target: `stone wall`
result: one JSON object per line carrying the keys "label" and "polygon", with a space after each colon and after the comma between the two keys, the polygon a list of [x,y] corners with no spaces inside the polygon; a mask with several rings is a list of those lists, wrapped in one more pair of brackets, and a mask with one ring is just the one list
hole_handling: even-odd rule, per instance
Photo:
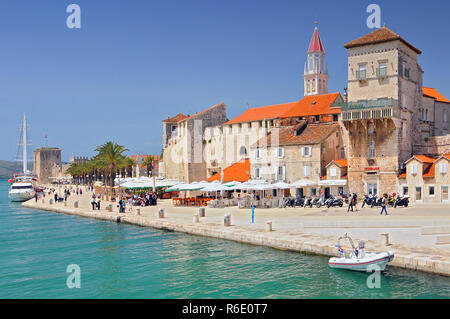
{"label": "stone wall", "polygon": [[64,172],[62,170],[61,153],[61,149],[57,148],[39,148],[34,151],[33,155],[34,161],[34,169],[38,179],[40,183],[50,183],[50,177],[61,177]]}

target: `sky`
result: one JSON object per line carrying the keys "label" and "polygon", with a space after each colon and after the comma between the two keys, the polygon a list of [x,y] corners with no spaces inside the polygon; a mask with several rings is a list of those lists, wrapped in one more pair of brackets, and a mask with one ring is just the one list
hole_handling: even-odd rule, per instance
{"label": "sky", "polygon": [[[97,146],[111,140],[129,148],[128,154],[160,154],[162,146],[162,120],[182,112],[190,115],[224,101],[230,119],[244,112],[246,108],[296,101],[303,97],[303,70],[315,20],[325,49],[329,72],[329,92],[343,92],[347,77],[347,53],[344,44],[374,30],[367,27],[367,6],[373,2],[381,6],[381,22],[423,51],[418,61],[424,71],[424,85],[433,87],[450,99],[449,22],[450,1],[420,0],[372,1],[356,0],[343,1],[329,0],[314,1],[284,0],[188,0],[184,1],[118,0],[0,0],[0,106],[2,121],[0,127],[0,160],[14,160],[17,152],[18,131],[23,114],[27,113],[32,149],[42,146],[59,147],[63,150],[63,160],[68,161],[71,155],[93,156]],[[81,29],[69,29],[66,24],[68,4],[77,3],[81,9]]]}

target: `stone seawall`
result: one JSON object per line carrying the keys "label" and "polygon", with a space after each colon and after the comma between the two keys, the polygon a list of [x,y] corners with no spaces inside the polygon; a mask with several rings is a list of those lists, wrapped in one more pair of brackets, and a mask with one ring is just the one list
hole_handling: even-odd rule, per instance
{"label": "stone seawall", "polygon": [[[218,224],[204,223],[180,223],[175,221],[171,221],[166,218],[152,218],[148,216],[141,216],[128,213],[126,214],[120,214],[115,212],[97,211],[87,211],[79,209],[46,205],[37,205],[31,201],[23,204],[24,207],[28,208],[98,219],[108,221],[126,223],[139,226],[156,228],[165,230],[181,232],[189,234],[222,239],[249,244],[271,247],[277,249],[326,256],[336,256],[336,250],[333,244],[326,239],[310,238],[307,236],[292,235],[285,233],[263,231],[261,230],[246,230],[231,226],[227,227]],[[409,251],[399,251],[398,248],[395,252],[395,259],[388,265],[402,268],[427,272],[446,276],[450,276],[450,263],[446,257],[432,256],[428,255],[422,252],[412,253]],[[387,246],[383,250],[388,250]]]}

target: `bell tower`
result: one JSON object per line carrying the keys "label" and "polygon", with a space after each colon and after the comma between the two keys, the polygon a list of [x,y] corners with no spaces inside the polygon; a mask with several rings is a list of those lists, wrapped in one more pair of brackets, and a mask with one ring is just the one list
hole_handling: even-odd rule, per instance
{"label": "bell tower", "polygon": [[325,52],[322,44],[317,27],[317,21],[316,24],[307,54],[307,62],[305,63],[304,76],[304,95],[306,96],[326,94],[328,93],[328,68],[325,61]]}

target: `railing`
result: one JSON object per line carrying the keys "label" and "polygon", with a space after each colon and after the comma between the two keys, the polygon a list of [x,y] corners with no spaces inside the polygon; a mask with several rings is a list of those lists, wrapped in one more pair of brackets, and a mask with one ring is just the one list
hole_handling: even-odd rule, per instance
{"label": "railing", "polygon": [[390,98],[384,98],[382,99],[374,100],[370,100],[354,102],[339,102],[333,103],[332,107],[340,107],[342,111],[351,110],[360,110],[378,108],[389,108],[398,107],[398,100],[397,100]]}

